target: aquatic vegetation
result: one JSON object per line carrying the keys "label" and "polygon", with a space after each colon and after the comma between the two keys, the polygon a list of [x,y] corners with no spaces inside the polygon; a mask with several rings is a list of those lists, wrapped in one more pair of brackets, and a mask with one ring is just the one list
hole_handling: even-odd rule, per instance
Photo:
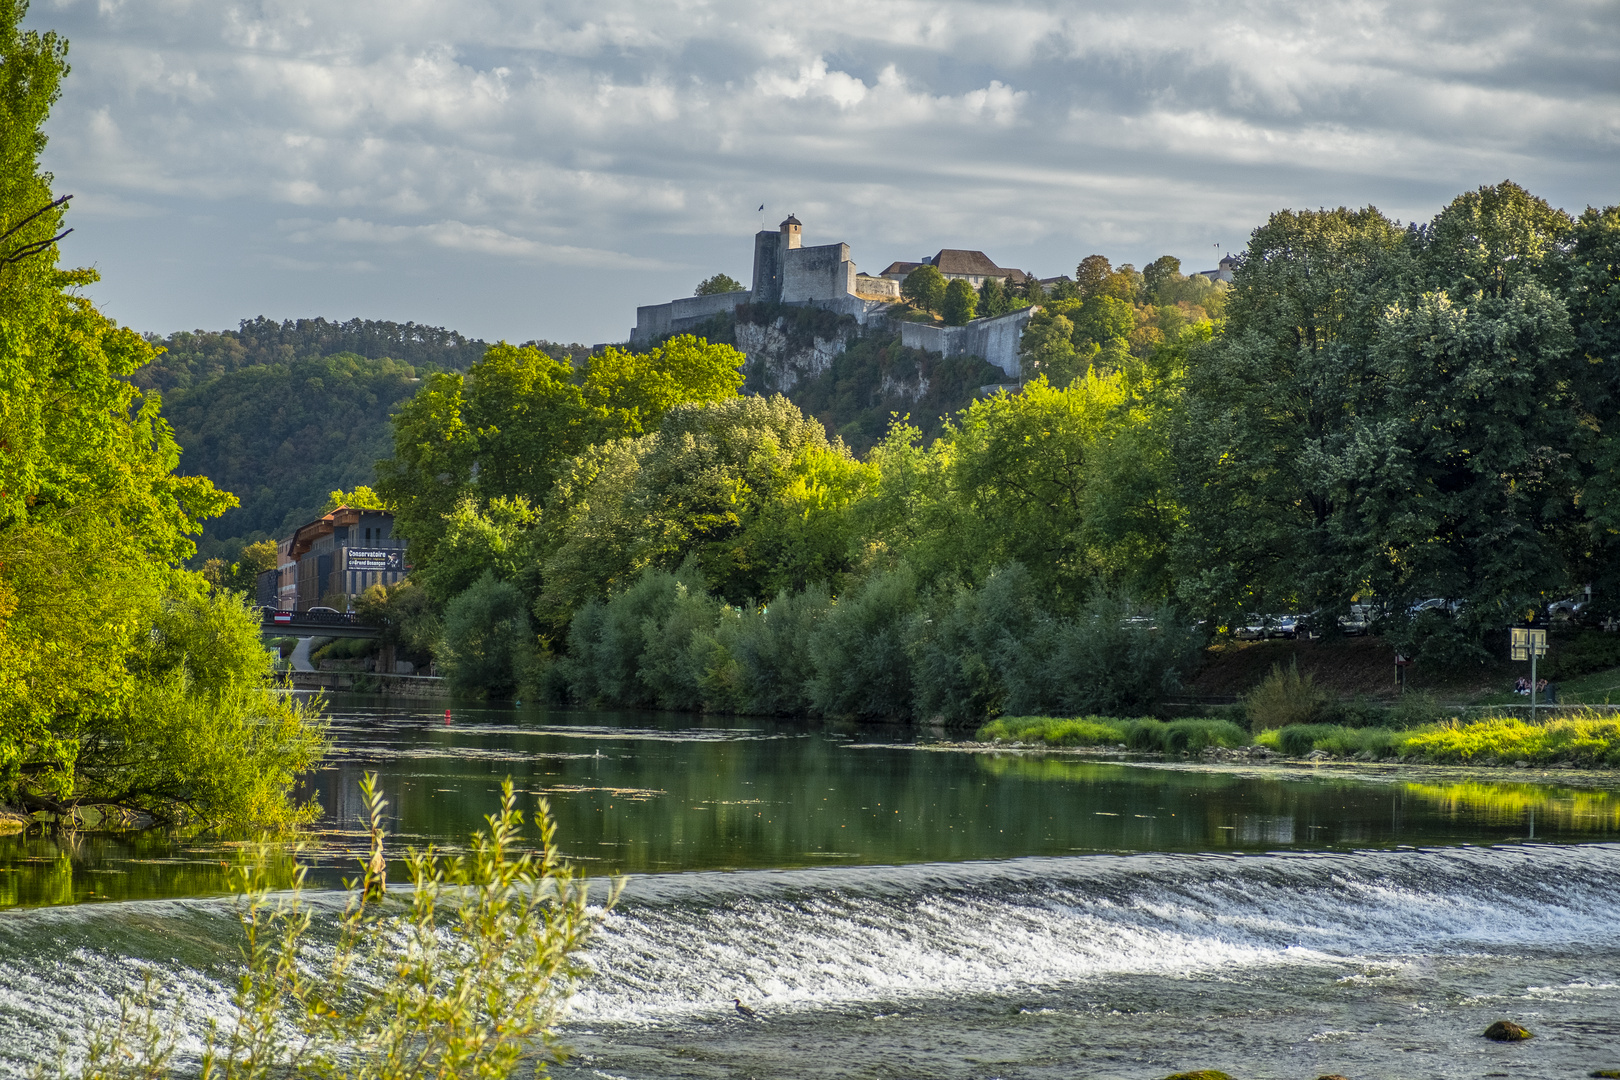
{"label": "aquatic vegetation", "polygon": [[1084,746],[1117,745],[1126,743],[1125,721],[1100,717],[1061,719],[1045,717],[1002,717],[979,728],[977,738],[983,741],[1037,743],[1058,746]]}
{"label": "aquatic vegetation", "polygon": [[[579,959],[607,910],[617,900],[617,885],[600,908],[589,907],[586,880],[561,859],[548,806],[542,799],[534,817],[540,850],[519,855],[522,819],[510,777],[503,783],[501,806],[462,856],[411,848],[406,857],[412,888],[400,900],[387,893],[382,821],[386,804],[370,773],[360,785],[370,815],[371,854],[338,922],[336,948],[314,950],[312,906],[303,899],[301,868],[290,894],[274,894],[267,850],[235,876],[244,963],[226,1023],[212,1022],[204,1040],[200,1076],[213,1080],[297,1073],[362,1080],[452,1076],[490,1078],[547,1074],[543,1055],[559,1056],[555,1031],[576,982],[590,970]],[[78,1068],[57,1068],[62,1078],[169,1076],[181,1033],[159,1013],[150,979],[141,993],[121,999],[119,1019],[93,1028]]]}
{"label": "aquatic vegetation", "polygon": [[1620,766],[1620,717],[1589,710],[1534,725],[1514,717],[1496,716],[1470,721],[1453,721],[1404,733],[1398,744],[1400,753],[1436,761],[1524,760],[1534,763],[1569,762]]}
{"label": "aquatic vegetation", "polygon": [[1234,748],[1249,745],[1250,735],[1231,721],[1205,718],[1191,718],[1166,722],[1150,718],[1128,720],[1092,716],[1081,718],[1018,717],[998,719],[980,728],[976,737],[982,741],[1036,743],[1054,746],[1094,746],[1123,745],[1137,752],[1196,753],[1210,746]]}

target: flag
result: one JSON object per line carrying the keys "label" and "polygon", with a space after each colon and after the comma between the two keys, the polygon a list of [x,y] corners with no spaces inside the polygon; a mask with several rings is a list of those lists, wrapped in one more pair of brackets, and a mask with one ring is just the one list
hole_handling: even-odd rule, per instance
{"label": "flag", "polygon": [[761,212],[765,209],[765,205],[761,204],[757,212]]}

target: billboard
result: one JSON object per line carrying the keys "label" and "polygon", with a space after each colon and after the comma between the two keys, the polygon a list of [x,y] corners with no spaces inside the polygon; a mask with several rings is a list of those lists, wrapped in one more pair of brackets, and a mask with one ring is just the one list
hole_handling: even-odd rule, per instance
{"label": "billboard", "polygon": [[404,551],[400,549],[375,549],[350,547],[346,549],[345,566],[348,571],[367,571],[404,572]]}

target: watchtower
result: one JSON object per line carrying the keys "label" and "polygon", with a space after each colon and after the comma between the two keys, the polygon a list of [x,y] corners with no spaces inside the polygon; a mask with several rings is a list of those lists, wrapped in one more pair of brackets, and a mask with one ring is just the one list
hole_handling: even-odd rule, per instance
{"label": "watchtower", "polygon": [[755,303],[776,303],[781,301],[786,251],[802,248],[802,223],[792,214],[780,224],[778,231],[760,230],[755,238],[754,269],[751,300]]}

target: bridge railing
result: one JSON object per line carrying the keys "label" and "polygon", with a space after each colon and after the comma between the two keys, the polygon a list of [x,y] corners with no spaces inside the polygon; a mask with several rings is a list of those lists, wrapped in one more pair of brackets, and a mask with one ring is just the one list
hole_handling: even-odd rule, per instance
{"label": "bridge railing", "polygon": [[338,626],[352,626],[357,625],[356,613],[329,611],[295,611],[267,608],[263,609],[263,625],[268,626],[282,625],[317,626],[321,625]]}

